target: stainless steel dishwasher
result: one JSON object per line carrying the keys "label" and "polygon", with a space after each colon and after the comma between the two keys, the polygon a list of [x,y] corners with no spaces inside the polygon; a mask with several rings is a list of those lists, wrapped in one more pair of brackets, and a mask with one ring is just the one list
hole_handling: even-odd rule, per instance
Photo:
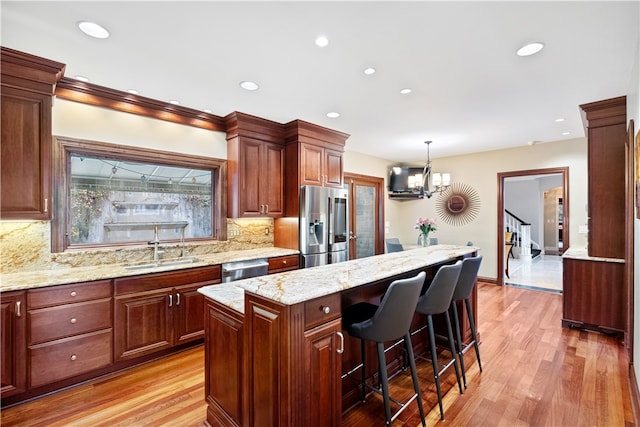
{"label": "stainless steel dishwasher", "polygon": [[227,282],[265,275],[268,274],[268,263],[266,259],[254,259],[254,260],[231,262],[222,264],[222,282]]}

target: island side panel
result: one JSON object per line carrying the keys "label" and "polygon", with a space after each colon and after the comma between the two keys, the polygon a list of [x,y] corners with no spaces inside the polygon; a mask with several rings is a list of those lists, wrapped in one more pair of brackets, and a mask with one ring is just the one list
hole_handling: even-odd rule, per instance
{"label": "island side panel", "polygon": [[243,425],[243,390],[242,386],[244,359],[243,333],[244,315],[212,300],[207,297],[206,301],[205,342],[205,397],[207,404],[207,425],[224,427],[231,426],[235,427]]}

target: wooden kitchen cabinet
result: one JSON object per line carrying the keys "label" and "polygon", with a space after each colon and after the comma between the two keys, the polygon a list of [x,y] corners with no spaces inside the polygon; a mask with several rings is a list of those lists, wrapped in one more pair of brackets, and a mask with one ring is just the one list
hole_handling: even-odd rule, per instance
{"label": "wooden kitchen cabinet", "polygon": [[562,325],[566,327],[574,327],[590,329],[608,333],[621,334],[624,330],[624,313],[622,309],[624,296],[624,263],[599,260],[583,259],[576,259],[563,257],[563,312]]}
{"label": "wooden kitchen cabinet", "polygon": [[0,125],[1,129],[0,178],[0,219],[51,220],[51,202],[52,99],[56,84],[62,77],[65,65],[3,47],[0,64],[1,74]]}
{"label": "wooden kitchen cabinet", "polygon": [[238,171],[238,213],[237,217],[281,217],[284,211],[283,187],[284,171],[284,146],[278,145],[245,138],[239,142]]}
{"label": "wooden kitchen cabinet", "polygon": [[114,341],[116,362],[131,359],[169,349],[175,346],[202,338],[204,334],[204,296],[198,293],[197,289],[204,286],[221,283],[220,266],[214,266],[190,269],[114,279],[114,310],[115,328]]}
{"label": "wooden kitchen cabinet", "polygon": [[267,217],[277,218],[282,216],[284,212],[284,194],[285,158],[282,126],[278,123],[241,113],[235,112],[224,118],[227,130],[227,200],[228,216],[234,218],[244,218]]}
{"label": "wooden kitchen cabinet", "polygon": [[342,188],[343,164],[341,151],[310,144],[300,144],[300,184],[305,185],[324,186]]}
{"label": "wooden kitchen cabinet", "polygon": [[286,255],[288,256],[274,257],[268,259],[268,274],[280,273],[286,271],[295,270],[299,268],[299,255]]}
{"label": "wooden kitchen cabinet", "polygon": [[[307,398],[307,412],[311,421],[310,426],[323,426],[330,425],[337,426],[341,425],[341,364],[342,360],[338,351],[344,348],[344,337],[340,338],[341,330],[341,319],[336,319],[304,332],[305,358],[307,364],[305,371],[307,376],[310,394]],[[329,421],[327,416],[333,416]]]}
{"label": "wooden kitchen cabinet", "polygon": [[0,293],[0,331],[1,335],[0,346],[0,396],[3,398],[26,391],[27,380],[26,312],[26,293],[22,291]]}
{"label": "wooden kitchen cabinet", "polygon": [[342,188],[343,182],[343,160],[344,146],[349,135],[299,120],[285,124],[285,161],[286,165],[285,180],[285,217],[297,217],[299,212],[300,187],[304,185],[322,186]]}
{"label": "wooden kitchen cabinet", "polygon": [[580,105],[586,115],[588,134],[588,256],[625,259],[625,239],[630,238],[625,232],[625,175],[626,105],[626,96]]}
{"label": "wooden kitchen cabinet", "polygon": [[28,321],[29,387],[34,388],[109,366],[113,363],[112,351],[113,333],[112,298],[112,285],[111,280],[95,281],[27,290]]}

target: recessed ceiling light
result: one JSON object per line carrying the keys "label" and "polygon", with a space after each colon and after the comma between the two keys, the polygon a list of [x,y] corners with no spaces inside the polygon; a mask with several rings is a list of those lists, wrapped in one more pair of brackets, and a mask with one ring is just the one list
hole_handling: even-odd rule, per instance
{"label": "recessed ceiling light", "polygon": [[412,92],[413,91],[409,88],[405,88],[400,91],[401,94],[408,94]]}
{"label": "recessed ceiling light", "polygon": [[525,45],[518,49],[516,53],[519,56],[529,56],[539,52],[540,51],[544,48],[544,44],[540,42],[534,42]]}
{"label": "recessed ceiling light", "polygon": [[131,94],[136,95],[140,93],[137,90],[133,89],[128,89],[127,92]]}
{"label": "recessed ceiling light", "polygon": [[89,82],[89,79],[85,77],[80,75],[78,75],[74,76],[75,79],[83,82]]}
{"label": "recessed ceiling light", "polygon": [[243,81],[239,83],[241,87],[246,90],[253,91],[257,90],[259,87],[260,86],[256,83],[251,81]]}
{"label": "recessed ceiling light", "polygon": [[564,122],[565,120],[565,118],[559,118],[555,119],[555,122]]}
{"label": "recessed ceiling light", "polygon": [[565,136],[570,135],[570,132],[563,132],[562,135]]}
{"label": "recessed ceiling light", "polygon": [[336,112],[330,112],[325,115],[329,118],[338,118],[340,115],[340,113]]}
{"label": "recessed ceiling light", "polygon": [[325,36],[320,36],[316,38],[315,43],[318,47],[325,47],[328,45],[329,41]]}
{"label": "recessed ceiling light", "polygon": [[92,22],[86,21],[82,21],[77,24],[81,31],[90,36],[96,38],[100,39],[104,39],[108,38],[110,34],[108,30],[100,25]]}
{"label": "recessed ceiling light", "polygon": [[366,67],[363,71],[365,75],[370,75],[375,74],[376,70],[375,68],[369,67],[367,69]]}
{"label": "recessed ceiling light", "polygon": [[169,100],[169,103],[174,105],[178,105],[181,103],[177,100]]}
{"label": "recessed ceiling light", "polygon": [[212,110],[208,109],[206,109],[202,110],[206,113],[211,114],[212,112]]}

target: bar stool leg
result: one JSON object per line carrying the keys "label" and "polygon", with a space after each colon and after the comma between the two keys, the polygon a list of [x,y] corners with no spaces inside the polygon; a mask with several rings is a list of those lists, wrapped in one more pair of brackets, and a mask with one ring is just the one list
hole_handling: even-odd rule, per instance
{"label": "bar stool leg", "polygon": [[366,349],[365,340],[361,338],[361,358],[362,362],[361,375],[361,400],[363,404],[366,400]]}
{"label": "bar stool leg", "polygon": [[434,330],[433,324],[432,315],[427,315],[427,320],[429,335],[429,342],[433,368],[439,407],[441,415],[441,420],[444,421],[444,412],[441,393],[440,384],[438,364]]}
{"label": "bar stool leg", "polygon": [[444,312],[447,329],[449,343],[455,371],[457,380],[459,387],[460,394],[464,394],[462,384],[460,377],[460,373],[456,356],[455,346],[453,336],[452,327],[450,319],[449,313],[450,312],[446,311]]}
{"label": "bar stool leg", "polygon": [[477,335],[475,325],[473,318],[473,313],[471,307],[470,300],[465,298],[465,303],[469,320],[471,330],[473,339],[474,346],[478,362],[480,372],[482,372],[482,367],[479,350],[478,343]]}
{"label": "bar stool leg", "polygon": [[408,360],[410,367],[414,389],[417,395],[417,401],[423,427],[427,427],[426,426],[425,416],[422,401],[421,393],[417,375],[417,372],[414,355],[411,342],[410,333],[407,333],[404,338],[405,348]]}
{"label": "bar stool leg", "polygon": [[457,307],[456,301],[453,301],[451,306],[452,308],[454,320],[454,324],[456,336],[456,340],[458,356],[460,364],[463,381],[465,390],[467,387],[466,374],[466,370],[464,361],[463,344],[461,336],[461,329]]}
{"label": "bar stool leg", "polygon": [[382,389],[385,411],[386,423],[387,427],[391,425],[391,413],[389,395],[385,353],[384,350],[384,343],[378,342],[377,345],[378,360],[379,366],[379,375]]}

